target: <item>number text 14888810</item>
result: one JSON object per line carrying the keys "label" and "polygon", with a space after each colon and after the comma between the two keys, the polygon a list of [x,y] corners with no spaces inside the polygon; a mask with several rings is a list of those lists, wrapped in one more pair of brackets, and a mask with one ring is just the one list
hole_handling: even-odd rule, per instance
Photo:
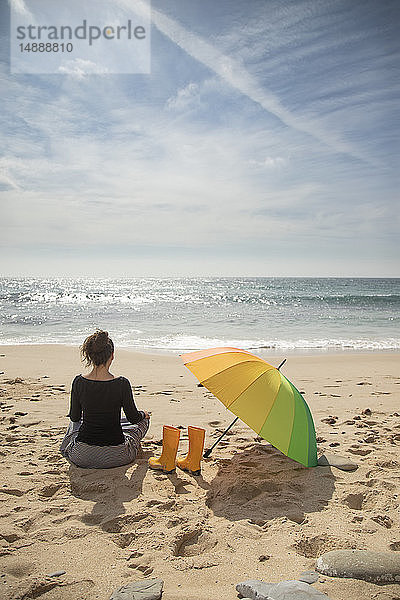
{"label": "number text 14888810", "polygon": [[73,51],[73,43],[49,43],[35,43],[19,44],[20,50],[22,52],[67,52],[69,53]]}

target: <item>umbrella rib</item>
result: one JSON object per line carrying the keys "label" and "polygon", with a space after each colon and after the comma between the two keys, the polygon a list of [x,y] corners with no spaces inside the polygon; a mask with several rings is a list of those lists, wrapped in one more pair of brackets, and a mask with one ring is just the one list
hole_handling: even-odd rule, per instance
{"label": "umbrella rib", "polygon": [[[260,377],[264,376],[267,371],[265,371],[259,375],[248,385],[244,388],[241,392],[232,402],[227,408],[230,409],[230,405],[231,407],[236,401],[242,394],[246,392],[246,390],[254,384]],[[273,368],[275,368],[274,366]]]}
{"label": "umbrella rib", "polygon": [[[272,409],[272,405],[270,409],[270,410],[264,421],[262,426],[260,430],[261,431],[264,426],[265,425],[270,413]],[[287,448],[289,449],[293,433],[293,428],[292,430],[290,434],[289,440]],[[290,384],[290,389],[292,396],[293,399],[294,397],[293,391],[291,386]],[[279,371],[281,378],[283,377],[288,381],[285,376],[281,373]],[[293,427],[294,417],[294,415],[293,414],[292,427]],[[289,384],[291,383],[289,382],[288,382]],[[281,381],[282,383],[282,378]]]}
{"label": "umbrella rib", "polygon": [[[219,375],[230,369],[234,367],[237,367],[237,363],[229,366],[206,378],[201,380],[198,380],[202,383],[203,383],[209,379],[210,379],[216,375]],[[245,360],[247,361],[243,361],[239,364],[243,364],[251,362],[258,362],[260,361]],[[271,365],[270,365],[264,361],[261,362],[264,362],[268,367],[269,365],[272,369],[276,368]],[[266,372],[265,370],[263,374]]]}

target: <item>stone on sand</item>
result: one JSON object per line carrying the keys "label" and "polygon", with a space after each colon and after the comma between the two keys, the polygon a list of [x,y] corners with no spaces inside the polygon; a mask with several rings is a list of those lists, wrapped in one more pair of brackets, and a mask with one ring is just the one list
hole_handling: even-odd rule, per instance
{"label": "stone on sand", "polygon": [[256,580],[249,580],[244,582],[237,584],[236,589],[241,596],[253,600],[329,600],[328,596],[321,592],[311,587],[307,583],[293,580],[283,581],[276,584],[268,583]]}
{"label": "stone on sand", "polygon": [[158,600],[161,598],[163,587],[163,580],[156,578],[147,579],[131,582],[115,590],[109,600]]}
{"label": "stone on sand", "polygon": [[336,550],[325,553],[317,559],[316,570],[319,572],[329,576],[360,579],[380,584],[387,583],[400,583],[400,555],[395,552],[377,552],[361,550]]}
{"label": "stone on sand", "polygon": [[301,581],[311,585],[312,584],[318,581],[319,577],[318,573],[314,571],[305,571],[300,574],[300,575],[298,579]]}
{"label": "stone on sand", "polygon": [[318,460],[318,466],[332,466],[345,471],[355,471],[358,467],[357,465],[348,459],[337,455],[326,452],[326,453],[320,456]]}

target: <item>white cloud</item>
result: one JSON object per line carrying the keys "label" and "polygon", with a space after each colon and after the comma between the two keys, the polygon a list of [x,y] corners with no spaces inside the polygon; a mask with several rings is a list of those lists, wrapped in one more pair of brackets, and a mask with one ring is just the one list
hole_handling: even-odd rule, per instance
{"label": "white cloud", "polygon": [[62,74],[69,75],[78,79],[83,79],[85,76],[94,74],[97,75],[105,75],[109,73],[108,69],[99,64],[89,60],[79,59],[76,59],[67,61],[59,67],[58,71]]}
{"label": "white cloud", "polygon": [[270,169],[274,169],[281,168],[287,165],[288,161],[286,158],[279,156],[267,156],[263,160],[257,161],[259,160],[249,160],[249,164],[259,167]]}
{"label": "white cloud", "polygon": [[298,115],[284,107],[279,98],[258,84],[257,80],[247,71],[239,61],[223,54],[211,44],[192,32],[187,30],[178,23],[153,7],[152,12],[152,21],[157,28],[192,57],[203,64],[223,79],[228,84],[261,106],[279,119],[287,126],[310,136],[337,152],[346,154],[371,164],[370,158],[349,143],[332,130],[325,130],[323,124],[314,118]]}
{"label": "white cloud", "polygon": [[198,84],[191,82],[186,86],[178,91],[173,97],[168,98],[165,106],[169,109],[181,111],[190,108],[198,108],[200,105],[200,89]]}
{"label": "white cloud", "polygon": [[11,9],[20,15],[30,19],[33,24],[34,20],[32,13],[28,10],[24,1],[25,0],[9,0],[9,2]]}

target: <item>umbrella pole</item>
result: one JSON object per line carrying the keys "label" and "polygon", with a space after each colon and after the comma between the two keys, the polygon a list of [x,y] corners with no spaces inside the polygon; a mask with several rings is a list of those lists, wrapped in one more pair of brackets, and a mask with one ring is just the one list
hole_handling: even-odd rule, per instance
{"label": "umbrella pole", "polygon": [[228,427],[215,442],[210,449],[207,449],[203,455],[203,458],[205,458],[209,457],[211,453],[214,448],[220,441],[224,436],[231,428],[236,422],[237,421],[239,417],[236,417],[233,421]]}
{"label": "umbrella pole", "polygon": [[[228,427],[215,442],[212,446],[212,447],[206,450],[203,455],[203,459],[209,457],[212,451],[215,447],[236,422],[237,421],[239,417],[236,417],[233,421]],[[283,365],[286,361],[286,357],[280,364],[277,368],[278,372]]]}

